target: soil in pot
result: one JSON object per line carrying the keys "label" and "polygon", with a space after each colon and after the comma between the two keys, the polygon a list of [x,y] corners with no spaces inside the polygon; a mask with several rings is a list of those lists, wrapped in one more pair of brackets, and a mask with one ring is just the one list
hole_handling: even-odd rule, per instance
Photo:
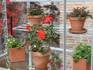
{"label": "soil in pot", "polygon": [[71,26],[71,28],[69,30],[70,33],[79,34],[86,33],[87,31],[84,27],[84,25],[86,18],[82,17],[82,18],[73,17],[69,17],[70,22]]}
{"label": "soil in pot", "polygon": [[33,24],[38,24],[42,23],[42,18],[44,18],[40,15],[41,16],[28,16],[28,18],[33,26]]}
{"label": "soil in pot", "polygon": [[25,49],[23,48],[9,48],[9,56],[10,62],[16,62],[25,61]]}
{"label": "soil in pot", "polygon": [[33,52],[32,54],[33,62],[36,68],[36,70],[48,70],[48,67],[47,66],[49,62],[49,59],[50,53],[48,53],[44,54],[44,55],[38,52]]}
{"label": "soil in pot", "polygon": [[87,63],[85,59],[81,59],[77,62],[73,61],[73,70],[90,70],[90,64]]}

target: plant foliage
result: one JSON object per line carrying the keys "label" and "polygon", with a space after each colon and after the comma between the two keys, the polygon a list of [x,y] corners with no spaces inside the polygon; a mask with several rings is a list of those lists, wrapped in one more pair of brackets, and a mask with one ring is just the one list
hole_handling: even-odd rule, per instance
{"label": "plant foliage", "polygon": [[34,16],[39,15],[43,15],[43,10],[40,5],[34,2],[33,2],[30,7],[29,10],[29,15]]}
{"label": "plant foliage", "polygon": [[[53,25],[49,25],[49,26],[43,26],[41,24],[35,24],[31,27],[31,31],[29,32],[29,34],[28,34],[28,38],[30,41],[31,42],[31,45],[32,47],[31,47],[32,48],[32,51],[37,52],[38,51],[38,52],[41,52],[41,53],[44,52],[46,50],[46,47],[42,47],[42,46],[45,46],[45,45],[48,46],[49,43],[51,41],[57,42],[58,39],[59,39],[59,34],[56,33],[56,30],[53,28]],[[47,48],[48,48],[48,47]],[[44,51],[43,50],[44,50]]]}
{"label": "plant foliage", "polygon": [[13,37],[9,37],[6,42],[6,45],[10,48],[18,48],[23,47],[22,43],[23,42]]}
{"label": "plant foliage", "polygon": [[85,59],[87,62],[88,63],[92,62],[91,61],[91,46],[87,44],[80,43],[76,48],[73,54],[73,57],[76,62],[77,62],[81,59]]}
{"label": "plant foliage", "polygon": [[51,66],[51,70],[60,70],[60,69],[62,65],[62,59],[58,56],[60,55],[56,53],[52,53],[51,58],[50,56],[51,61],[50,62]]}
{"label": "plant foliage", "polygon": [[29,11],[29,15],[33,16],[38,15],[43,15],[43,10],[39,8],[35,9],[30,9]]}
{"label": "plant foliage", "polygon": [[90,10],[85,10],[88,8],[82,7],[76,7],[78,8],[74,8],[72,12],[68,14],[68,17],[76,17],[80,18],[83,17],[88,18],[88,17],[92,18],[92,16],[89,11]]}

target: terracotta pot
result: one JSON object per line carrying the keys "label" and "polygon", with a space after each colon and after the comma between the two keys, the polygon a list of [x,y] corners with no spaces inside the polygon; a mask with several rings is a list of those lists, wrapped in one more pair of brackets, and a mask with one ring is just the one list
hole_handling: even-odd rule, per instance
{"label": "terracotta pot", "polygon": [[69,17],[70,22],[71,26],[70,32],[73,33],[85,33],[86,32],[86,28],[85,30],[84,25],[86,18],[82,17],[80,19],[76,17]]}
{"label": "terracotta pot", "polygon": [[32,26],[34,24],[38,24],[42,23],[42,16],[41,15],[39,16],[28,16],[28,18],[31,22]]}
{"label": "terracotta pot", "polygon": [[47,67],[49,60],[50,53],[47,53],[43,55],[41,53],[37,52],[33,52],[32,54],[33,62],[37,70],[48,70],[48,67]]}
{"label": "terracotta pot", "polygon": [[9,48],[9,56],[10,62],[14,62],[25,61],[25,49],[23,48]]}
{"label": "terracotta pot", "polygon": [[80,59],[79,62],[77,62],[73,61],[73,70],[90,70],[90,64],[87,63],[85,59]]}

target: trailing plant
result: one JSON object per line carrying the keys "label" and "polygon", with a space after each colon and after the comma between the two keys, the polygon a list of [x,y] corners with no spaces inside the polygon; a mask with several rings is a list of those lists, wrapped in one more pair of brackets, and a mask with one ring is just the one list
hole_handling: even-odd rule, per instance
{"label": "trailing plant", "polygon": [[91,15],[89,10],[85,10],[88,8],[82,7],[76,7],[78,8],[74,8],[73,11],[68,14],[68,17],[75,17],[82,18],[80,17],[90,18],[88,17],[92,18],[92,15]]}
{"label": "trailing plant", "polygon": [[52,52],[51,57],[50,55],[50,60],[51,70],[60,70],[60,69],[62,65],[62,60],[59,56],[58,54]]}
{"label": "trailing plant", "polygon": [[[45,53],[48,51],[49,51],[49,49],[48,45],[50,42],[51,41],[57,42],[57,41],[59,38],[59,34],[57,34],[55,28],[54,30],[53,25],[45,26],[40,25],[42,24],[34,24],[31,28],[31,30],[28,35],[28,39],[30,40],[31,44],[32,48],[31,46],[32,49],[31,50],[35,52],[39,52],[44,53],[45,52]],[[48,50],[46,52],[45,51],[46,50]],[[43,46],[43,47],[42,48],[42,46]],[[44,46],[45,46],[45,47],[44,48]]]}
{"label": "trailing plant", "polygon": [[51,2],[51,4],[47,5],[49,4],[45,5],[44,6],[44,10],[45,8],[44,13],[44,14],[53,16],[54,18],[60,14],[60,12],[58,8],[54,3],[55,2]]}
{"label": "trailing plant", "polygon": [[19,48],[23,47],[22,41],[17,39],[13,37],[9,37],[6,42],[6,45],[10,48]]}
{"label": "trailing plant", "polygon": [[74,52],[73,53],[73,57],[74,61],[78,62],[80,59],[85,59],[87,63],[91,63],[91,46],[87,44],[81,43],[76,47],[76,48]]}

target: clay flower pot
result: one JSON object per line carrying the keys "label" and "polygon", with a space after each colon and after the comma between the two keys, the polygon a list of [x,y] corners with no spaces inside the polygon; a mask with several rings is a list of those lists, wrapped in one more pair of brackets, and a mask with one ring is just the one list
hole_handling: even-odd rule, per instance
{"label": "clay flower pot", "polygon": [[87,32],[87,31],[84,27],[84,25],[86,18],[82,17],[81,18],[73,17],[69,17],[71,28],[70,27],[69,32],[77,34],[79,34]]}
{"label": "clay flower pot", "polygon": [[90,64],[87,63],[85,59],[80,59],[79,62],[77,62],[73,61],[73,70],[90,70]]}
{"label": "clay flower pot", "polygon": [[41,15],[39,16],[28,16],[28,18],[31,22],[32,26],[34,24],[38,24],[42,23],[42,16]]}
{"label": "clay flower pot", "polygon": [[9,48],[9,56],[10,62],[14,62],[25,61],[25,49],[23,48]]}
{"label": "clay flower pot", "polygon": [[37,70],[48,70],[48,67],[47,67],[49,60],[50,53],[48,53],[44,54],[44,55],[38,52],[33,52],[32,54],[33,62]]}

